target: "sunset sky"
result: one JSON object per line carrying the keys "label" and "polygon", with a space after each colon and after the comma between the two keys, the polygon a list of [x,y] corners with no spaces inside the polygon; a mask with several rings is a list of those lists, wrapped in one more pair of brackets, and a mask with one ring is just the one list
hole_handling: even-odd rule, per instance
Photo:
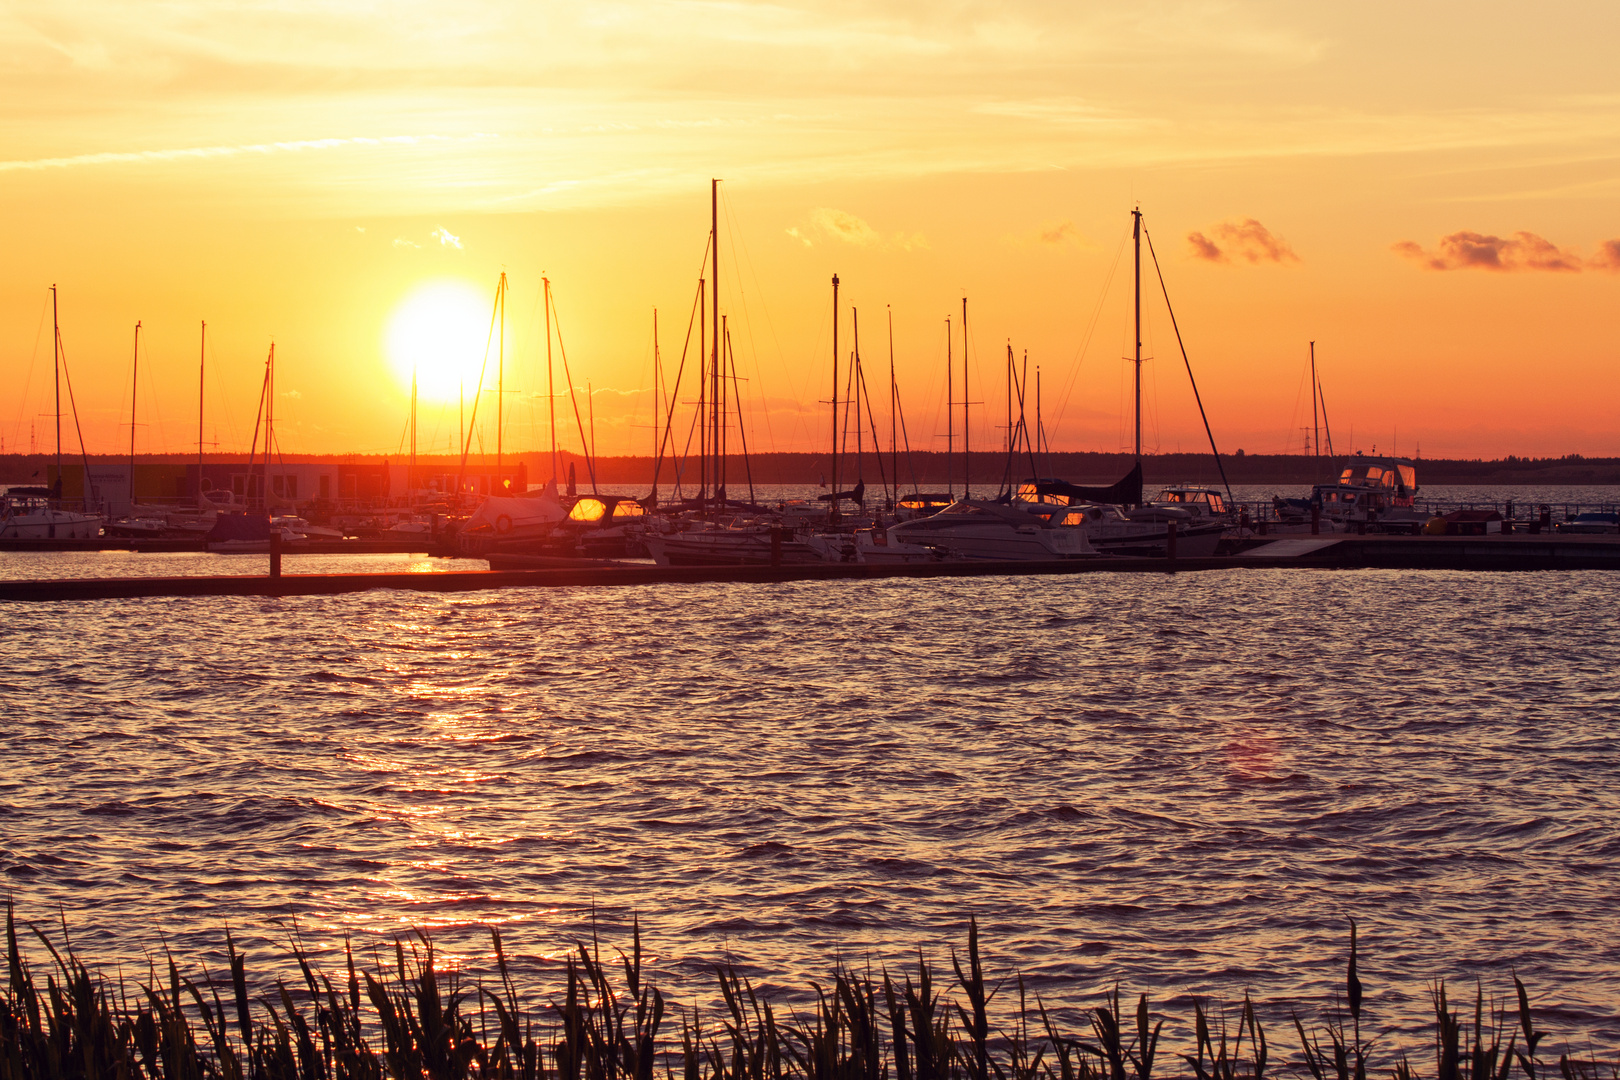
{"label": "sunset sky", "polygon": [[[1205,3],[589,2],[41,2],[0,5],[0,197],[7,237],[0,265],[0,434],[6,451],[50,448],[50,284],[59,285],[62,335],[89,451],[128,450],[132,330],[143,322],[137,449],[196,452],[198,320],[209,323],[206,443],[246,449],[266,351],[276,342],[279,444],[285,453],[401,452],[408,409],[408,345],[436,334],[479,360],[498,274],[509,274],[505,446],[531,449],[545,442],[541,275],[550,277],[573,384],[591,390],[600,453],[648,452],[652,444],[652,311],[670,374],[679,359],[709,225],[708,179],[722,177],[722,312],[731,324],[753,450],[822,450],[827,443],[832,273],[859,317],[872,399],[887,413],[887,310],[892,310],[898,379],[913,445],[943,450],[945,323],[968,297],[975,445],[1001,443],[1006,346],[1041,368],[1045,419],[1060,450],[1129,446],[1130,208],[1141,205],[1221,448],[1298,453],[1310,414],[1306,343],[1315,339],[1336,447],[1442,456],[1620,454],[1620,90],[1612,68],[1620,11],[1613,3]],[[1196,450],[1204,437],[1146,253],[1146,446]],[[452,359],[424,361],[420,448],[448,451],[458,426]],[[486,392],[477,447],[494,450]]]}

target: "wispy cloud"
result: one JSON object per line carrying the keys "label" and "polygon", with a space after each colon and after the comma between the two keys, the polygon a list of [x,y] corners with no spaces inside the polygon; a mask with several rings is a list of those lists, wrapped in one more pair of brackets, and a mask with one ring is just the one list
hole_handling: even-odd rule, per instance
{"label": "wispy cloud", "polygon": [[438,240],[441,246],[453,247],[458,250],[463,248],[461,238],[452,234],[441,226],[431,232],[432,237]]}
{"label": "wispy cloud", "polygon": [[209,159],[333,149],[342,147],[393,146],[460,141],[496,137],[481,133],[469,136],[411,135],[372,137],[330,138],[263,143],[213,146],[127,152],[108,152],[39,159],[0,161],[0,172],[44,170],[103,165],[157,163],[194,159]]}
{"label": "wispy cloud", "polygon": [[403,237],[397,237],[392,241],[393,247],[401,249],[419,249],[420,245],[410,240]]}
{"label": "wispy cloud", "polygon": [[[1480,269],[1505,272],[1536,271],[1576,273],[1582,269],[1583,260],[1575,251],[1561,248],[1537,234],[1520,230],[1508,238],[1463,230],[1441,237],[1435,250],[1429,251],[1414,241],[1406,240],[1393,245],[1393,250],[1434,270]],[[1593,265],[1607,268],[1604,260],[1620,254],[1606,247]]]}
{"label": "wispy cloud", "polygon": [[1597,256],[1590,263],[1593,268],[1613,272],[1620,272],[1620,239],[1613,239],[1601,243]]}
{"label": "wispy cloud", "polygon": [[[824,237],[841,241],[855,246],[883,250],[897,250],[908,251],[928,248],[927,239],[920,233],[908,235],[902,232],[887,234],[881,233],[862,218],[842,210],[822,206],[811,213],[811,228]],[[795,227],[787,230],[788,234],[809,246],[814,242],[804,232]]]}
{"label": "wispy cloud", "polygon": [[1066,220],[1062,222],[1045,226],[1040,230],[1038,239],[1041,243],[1054,246],[1069,243],[1077,243],[1080,239],[1080,234],[1072,221]]}
{"label": "wispy cloud", "polygon": [[1235,257],[1251,263],[1295,264],[1301,261],[1286,240],[1276,235],[1253,217],[1219,223],[1210,230],[1211,236],[1199,231],[1190,232],[1187,238],[1193,257],[1216,263],[1231,263]]}

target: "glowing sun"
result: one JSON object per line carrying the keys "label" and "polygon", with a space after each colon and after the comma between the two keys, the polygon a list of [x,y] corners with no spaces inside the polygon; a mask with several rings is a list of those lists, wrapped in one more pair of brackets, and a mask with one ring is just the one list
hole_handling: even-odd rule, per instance
{"label": "glowing sun", "polygon": [[463,280],[441,280],[420,284],[402,299],[388,319],[385,338],[387,356],[398,377],[408,386],[414,373],[420,398],[446,402],[455,401],[464,390],[468,398],[475,394],[490,332],[492,300]]}

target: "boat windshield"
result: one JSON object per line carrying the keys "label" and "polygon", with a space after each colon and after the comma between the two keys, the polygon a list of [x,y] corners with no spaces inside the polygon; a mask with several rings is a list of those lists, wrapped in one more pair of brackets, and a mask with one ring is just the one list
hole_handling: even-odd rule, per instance
{"label": "boat windshield", "polygon": [[568,520],[575,522],[593,522],[600,521],[607,513],[607,506],[602,500],[591,497],[581,497],[569,513]]}
{"label": "boat windshield", "polygon": [[637,518],[645,516],[646,508],[641,504],[633,500],[625,500],[618,503],[614,508],[612,516],[614,519]]}
{"label": "boat windshield", "polygon": [[1032,482],[1028,482],[1018,485],[1017,498],[1020,502],[1062,506],[1067,505],[1069,500],[1066,496],[1051,493],[1043,494],[1039,489],[1039,484]]}

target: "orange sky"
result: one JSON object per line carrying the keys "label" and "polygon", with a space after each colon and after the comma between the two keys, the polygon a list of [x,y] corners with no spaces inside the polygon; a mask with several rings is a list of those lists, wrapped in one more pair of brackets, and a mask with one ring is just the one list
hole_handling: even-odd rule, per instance
{"label": "orange sky", "polygon": [[[1222,449],[1300,450],[1307,340],[1316,340],[1336,446],[1454,456],[1620,452],[1615,413],[1620,363],[1620,115],[1610,59],[1620,19],[1614,4],[1572,3],[1533,13],[1513,4],[1077,3],[495,3],[17,3],[0,8],[0,199],[8,235],[0,265],[0,434],[6,451],[51,446],[49,284],[60,285],[63,336],[89,450],[128,448],[131,330],[144,323],[138,450],[195,451],[197,320],[209,320],[208,445],[245,450],[266,349],[277,342],[279,439],[285,453],[400,452],[409,391],[384,352],[388,322],[404,296],[429,279],[461,278],[488,298],[502,269],[510,275],[507,447],[545,442],[540,277],[551,277],[574,384],[592,387],[600,453],[651,448],[652,309],[673,371],[708,230],[708,178],[723,176],[722,310],[731,321],[754,450],[823,449],[828,428],[830,275],[858,308],[872,397],[887,411],[886,304],[893,308],[898,375],[913,445],[943,449],[944,321],[969,296],[975,446],[1000,443],[1006,344],[1041,367],[1046,420],[1063,450],[1129,446],[1129,208],[1141,203]],[[1145,381],[1148,448],[1195,449],[1203,438],[1156,283],[1149,278]],[[421,448],[448,449],[458,425],[454,402],[422,403]]]}

